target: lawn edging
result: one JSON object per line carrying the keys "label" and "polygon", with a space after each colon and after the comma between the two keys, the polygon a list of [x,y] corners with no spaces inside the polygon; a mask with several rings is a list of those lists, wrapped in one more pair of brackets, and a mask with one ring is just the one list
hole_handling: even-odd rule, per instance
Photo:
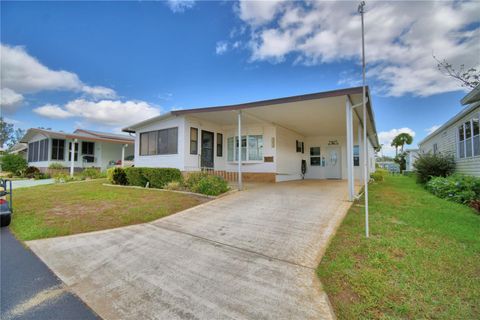
{"label": "lawn edging", "polygon": [[233,193],[237,192],[239,190],[233,189],[228,191],[224,193],[217,196],[206,195],[204,194],[187,191],[175,190],[171,190],[156,188],[149,188],[137,186],[116,185],[114,184],[105,183],[102,185],[110,187],[127,188],[135,189],[150,190],[166,192],[170,192],[184,194],[192,195],[202,197],[209,199],[216,199],[224,197]]}

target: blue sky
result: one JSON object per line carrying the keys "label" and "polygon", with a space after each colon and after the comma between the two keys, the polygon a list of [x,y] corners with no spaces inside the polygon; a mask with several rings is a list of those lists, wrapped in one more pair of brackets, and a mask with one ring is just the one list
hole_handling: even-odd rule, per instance
{"label": "blue sky", "polygon": [[[174,2],[33,2],[1,2],[2,84],[2,115],[22,128],[47,127],[57,130],[72,131],[77,127],[113,131],[144,118],[175,109],[220,105],[322,91],[357,85],[359,80],[359,18],[355,14],[357,2],[307,4],[298,2]],[[431,53],[455,63],[464,63],[468,66],[480,66],[479,27],[480,6],[478,2],[452,3],[447,2],[411,4],[377,2],[367,6],[367,59],[369,63],[368,81],[373,90],[373,103],[378,129],[385,144],[399,131],[414,132],[416,143],[425,137],[429,128],[441,124],[461,110],[459,101],[466,93],[458,84],[437,71]]]}

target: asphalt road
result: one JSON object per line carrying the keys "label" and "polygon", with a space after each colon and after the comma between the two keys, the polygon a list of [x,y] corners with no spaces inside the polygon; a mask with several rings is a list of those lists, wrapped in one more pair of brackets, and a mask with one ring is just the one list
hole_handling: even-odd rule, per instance
{"label": "asphalt road", "polygon": [[78,297],[67,290],[64,285],[42,261],[31,251],[23,246],[10,232],[9,228],[1,228],[0,247],[0,319],[4,320],[23,319],[34,319],[38,320],[49,319],[76,320],[101,319],[82,302]]}

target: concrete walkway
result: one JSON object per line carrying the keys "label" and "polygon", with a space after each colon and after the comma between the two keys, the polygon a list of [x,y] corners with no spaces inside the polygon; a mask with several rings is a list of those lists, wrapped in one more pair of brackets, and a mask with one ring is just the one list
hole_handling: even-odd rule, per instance
{"label": "concrete walkway", "polygon": [[52,184],[56,181],[53,179],[43,179],[37,180],[29,179],[27,180],[16,180],[12,181],[12,189],[15,189],[28,187],[32,187],[40,185]]}
{"label": "concrete walkway", "polygon": [[257,186],[150,223],[87,234],[27,242],[31,249],[79,296],[96,312],[106,319],[334,319],[326,296],[314,272],[330,238],[351,204],[345,200],[347,186],[345,181],[299,181]]}

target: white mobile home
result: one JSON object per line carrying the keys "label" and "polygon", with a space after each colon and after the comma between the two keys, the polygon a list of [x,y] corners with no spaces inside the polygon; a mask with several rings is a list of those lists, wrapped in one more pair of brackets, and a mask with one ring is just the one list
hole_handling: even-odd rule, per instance
{"label": "white mobile home", "polygon": [[92,167],[97,168],[103,171],[113,163],[121,161],[124,157],[133,156],[134,150],[134,138],[124,134],[119,134],[107,133],[89,130],[78,129],[71,133],[33,128],[28,130],[20,142],[27,143],[27,159],[29,166],[34,166],[45,172],[51,163],[57,163],[67,168],[73,169],[72,171],[80,171],[85,168]]}
{"label": "white mobile home", "polygon": [[172,111],[163,115],[124,128],[125,132],[136,133],[135,150],[135,167],[173,167],[185,172],[196,171],[206,168],[223,174],[227,176],[231,173],[240,174],[244,181],[253,181],[276,182],[302,178],[302,160],[306,163],[305,179],[348,179],[353,190],[354,179],[362,178],[363,152],[362,137],[363,123],[367,123],[369,158],[368,169],[370,173],[375,170],[374,148],[379,147],[371,103],[367,89],[367,120],[362,119],[362,87],[318,93],[225,106]]}
{"label": "white mobile home", "polygon": [[464,109],[420,142],[419,147],[421,153],[426,153],[428,152],[435,153],[439,152],[447,154],[453,154],[455,158],[457,172],[468,175],[480,176],[480,128],[479,124],[480,114],[480,84],[461,100],[462,105],[467,105]]}

